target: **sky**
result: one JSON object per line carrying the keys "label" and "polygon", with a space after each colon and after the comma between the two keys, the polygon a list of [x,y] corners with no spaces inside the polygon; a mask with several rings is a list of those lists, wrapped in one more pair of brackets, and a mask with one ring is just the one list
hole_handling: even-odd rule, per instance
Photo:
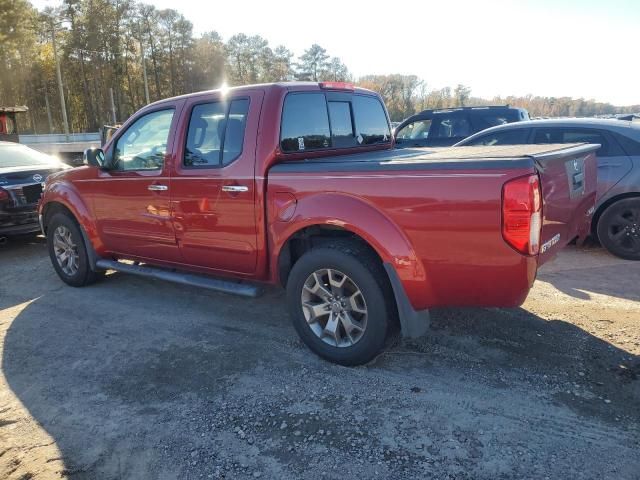
{"label": "sky", "polygon": [[[432,89],[463,84],[471,87],[473,96],[489,98],[499,95],[534,95],[593,99],[618,105],[640,104],[640,0],[449,0],[372,1],[338,0],[235,0],[226,2],[211,0],[145,0],[159,8],[175,8],[192,22],[196,34],[216,30],[225,40],[236,33],[257,34],[267,39],[272,47],[282,44],[298,55],[315,42],[320,45],[332,56],[340,57],[353,75],[401,73],[418,75]],[[31,0],[38,9],[58,5],[60,0]]]}

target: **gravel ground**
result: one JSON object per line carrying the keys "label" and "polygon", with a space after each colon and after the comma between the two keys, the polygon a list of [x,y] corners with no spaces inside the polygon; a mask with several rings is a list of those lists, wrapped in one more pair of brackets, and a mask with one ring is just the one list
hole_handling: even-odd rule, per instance
{"label": "gravel ground", "polygon": [[0,478],[25,480],[33,478],[107,479],[274,478],[280,479],[411,478],[489,479],[532,478],[640,479],[640,264],[615,259],[599,249],[568,249],[542,270],[527,303],[520,309],[450,309],[433,311],[431,333],[418,341],[391,340],[385,352],[367,366],[349,369],[323,362],[302,346],[287,318],[282,292],[273,290],[255,301],[114,273],[95,286],[77,290],[63,285],[55,275],[41,240],[12,243],[0,249]]}

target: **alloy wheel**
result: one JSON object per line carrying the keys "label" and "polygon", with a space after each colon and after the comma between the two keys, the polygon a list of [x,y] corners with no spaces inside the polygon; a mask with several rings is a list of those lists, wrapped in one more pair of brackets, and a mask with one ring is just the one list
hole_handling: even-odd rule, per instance
{"label": "alloy wheel", "polygon": [[55,230],[53,236],[53,246],[55,257],[59,266],[66,275],[71,276],[75,275],[79,268],[79,255],[77,246],[73,240],[71,230],[63,225],[59,225]]}
{"label": "alloy wheel", "polygon": [[366,329],[368,315],[367,306],[363,294],[353,279],[338,270],[329,268],[317,270],[309,275],[302,288],[301,299],[304,315],[308,325],[315,335],[327,344],[337,347],[349,347],[357,343],[362,337]]}
{"label": "alloy wheel", "polygon": [[608,227],[608,235],[612,242],[620,249],[632,254],[640,253],[640,211],[633,208],[628,208],[621,211],[610,220]]}

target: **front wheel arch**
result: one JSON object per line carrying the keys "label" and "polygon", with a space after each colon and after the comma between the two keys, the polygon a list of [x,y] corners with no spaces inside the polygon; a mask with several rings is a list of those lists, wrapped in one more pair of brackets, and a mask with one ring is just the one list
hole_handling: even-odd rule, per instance
{"label": "front wheel arch", "polygon": [[59,202],[50,202],[44,206],[42,213],[42,226],[44,230],[44,234],[46,235],[50,221],[56,213],[62,213],[66,215],[70,218],[78,225],[78,221],[72,211],[67,207],[63,204]]}

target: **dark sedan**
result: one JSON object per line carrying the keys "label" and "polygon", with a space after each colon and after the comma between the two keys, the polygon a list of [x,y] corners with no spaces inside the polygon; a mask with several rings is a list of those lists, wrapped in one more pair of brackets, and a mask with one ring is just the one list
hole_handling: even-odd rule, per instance
{"label": "dark sedan", "polygon": [[520,122],[490,128],[475,134],[460,142],[455,146],[475,146],[482,145],[587,143],[600,144],[600,149],[596,152],[598,159],[598,199],[592,222],[592,233],[608,251],[619,257],[632,260],[640,260],[640,123],[606,119],[571,118],[573,119],[549,119]]}
{"label": "dark sedan", "polygon": [[43,183],[49,174],[70,168],[54,157],[44,154],[23,145],[11,142],[0,142],[0,241],[4,241],[9,236],[33,233],[39,231],[39,224],[36,211],[38,202],[41,196]]}

